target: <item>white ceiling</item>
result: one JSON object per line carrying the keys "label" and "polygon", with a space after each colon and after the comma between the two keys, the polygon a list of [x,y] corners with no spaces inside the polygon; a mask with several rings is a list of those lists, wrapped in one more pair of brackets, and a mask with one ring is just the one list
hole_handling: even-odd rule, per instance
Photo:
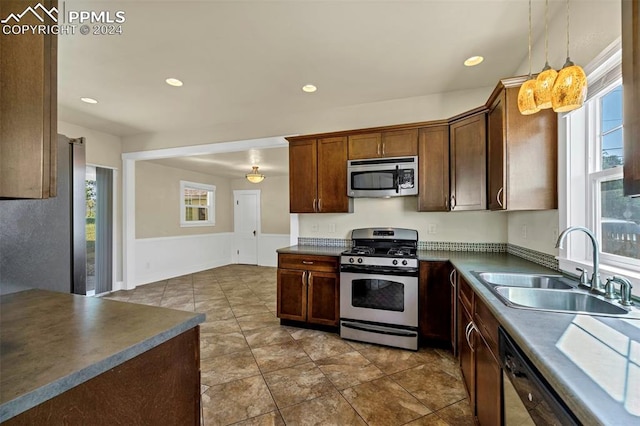
{"label": "white ceiling", "polygon": [[[68,0],[59,2],[68,10],[123,10],[126,15],[122,35],[59,36],[59,119],[68,122],[124,137],[141,133],[175,132],[245,121],[250,117],[272,120],[299,111],[319,111],[331,107],[351,105],[491,86],[500,78],[512,75],[527,56],[528,4],[526,0],[366,1],[214,1],[87,1]],[[538,23],[534,36],[538,38],[543,30],[544,2],[534,0],[534,21]],[[220,155],[195,161],[172,164],[181,167],[220,163]],[[483,55],[486,59],[481,65],[469,69],[461,64],[470,55]],[[564,12],[564,2],[550,1],[550,16]],[[167,77],[175,77],[185,81],[182,88],[169,87],[164,81]],[[318,92],[305,94],[300,88],[307,83],[318,85]],[[93,97],[100,102],[92,106],[80,102],[81,97]],[[282,156],[264,155],[268,161],[282,160]],[[266,172],[272,165],[263,161],[260,165]],[[240,154],[233,154],[226,160],[237,161]],[[246,173],[246,162],[235,176]]]}

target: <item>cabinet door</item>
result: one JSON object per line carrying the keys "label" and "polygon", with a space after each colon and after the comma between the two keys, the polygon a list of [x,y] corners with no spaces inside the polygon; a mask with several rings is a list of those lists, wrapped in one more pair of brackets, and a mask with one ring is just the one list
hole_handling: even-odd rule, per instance
{"label": "cabinet door", "polygon": [[501,425],[501,368],[488,346],[479,335],[475,340],[475,383],[476,387],[475,398],[475,412],[479,425]]}
{"label": "cabinet door", "polygon": [[486,131],[485,114],[483,113],[453,123],[450,127],[450,148],[451,210],[486,210]]}
{"label": "cabinet door", "polygon": [[[56,195],[57,112],[57,39],[55,35],[27,34],[0,37],[0,78],[2,85],[0,92],[0,171],[0,197],[13,198],[48,198]],[[5,17],[23,12],[29,2],[1,0],[0,5],[0,16]],[[22,15],[20,25],[41,25],[33,13]],[[48,10],[57,5],[57,1],[48,0],[39,2]],[[49,17],[45,15],[44,24],[54,24]]]}
{"label": "cabinet door", "polygon": [[371,133],[365,134],[353,135],[348,137],[348,159],[352,160],[355,159],[363,159],[380,157],[382,155],[381,148],[381,133]]}
{"label": "cabinet door", "polygon": [[308,311],[307,322],[333,326],[337,326],[339,321],[339,281],[338,274],[319,272],[308,272]]}
{"label": "cabinet door", "polygon": [[505,167],[505,138],[505,110],[504,105],[505,101],[504,92],[497,97],[488,115],[488,140],[487,144],[488,148],[488,201],[490,210],[502,210],[506,209]]}
{"label": "cabinet door", "polygon": [[386,132],[382,133],[381,156],[386,157],[413,156],[418,155],[418,129],[411,129],[409,130],[403,130]]}
{"label": "cabinet door", "polygon": [[418,211],[449,211],[449,129],[447,125],[420,129],[419,134],[419,169],[418,173],[419,183]]}
{"label": "cabinet door", "polygon": [[468,393],[472,413],[475,413],[475,393],[474,360],[474,354],[473,350],[474,345],[475,333],[466,333],[469,324],[473,324],[469,314],[460,302],[458,304],[458,353],[460,365],[464,383]]}
{"label": "cabinet door", "polygon": [[313,213],[316,211],[317,195],[317,158],[316,139],[290,142],[289,149],[289,169],[290,213]]}
{"label": "cabinet door", "polygon": [[307,315],[307,271],[283,269],[277,269],[277,314],[278,318],[301,321],[306,321]]}
{"label": "cabinet door", "polygon": [[448,343],[451,339],[451,286],[449,282],[449,278],[452,268],[448,262],[420,262],[419,301],[419,325],[420,337],[423,339],[431,339]]}
{"label": "cabinet door", "polygon": [[622,1],[622,70],[623,78],[624,150],[624,196],[640,195],[640,4],[636,1]]}
{"label": "cabinet door", "polygon": [[316,207],[318,212],[327,213],[347,213],[353,211],[353,199],[347,196],[347,137],[335,137],[333,138],[318,139],[317,144],[317,168],[318,176],[317,178],[318,186],[317,190],[318,198]]}

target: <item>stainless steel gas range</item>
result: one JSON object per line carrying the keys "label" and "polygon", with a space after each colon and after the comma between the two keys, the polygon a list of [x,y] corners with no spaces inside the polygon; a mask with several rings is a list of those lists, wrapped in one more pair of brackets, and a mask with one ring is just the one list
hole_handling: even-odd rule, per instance
{"label": "stainless steel gas range", "polygon": [[418,234],[416,230],[397,228],[362,228],[353,230],[351,236],[354,246],[341,254],[340,289],[340,334],[343,338],[415,350],[418,350],[418,281],[419,269],[417,255]]}

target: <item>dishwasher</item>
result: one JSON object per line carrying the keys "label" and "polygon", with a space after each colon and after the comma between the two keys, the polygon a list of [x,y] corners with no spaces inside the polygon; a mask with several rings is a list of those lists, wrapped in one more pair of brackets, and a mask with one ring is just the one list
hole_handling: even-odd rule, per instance
{"label": "dishwasher", "polygon": [[500,326],[499,331],[499,349],[503,378],[503,422],[505,426],[548,425],[579,425],[580,423],[573,415],[560,398],[533,365],[522,351]]}

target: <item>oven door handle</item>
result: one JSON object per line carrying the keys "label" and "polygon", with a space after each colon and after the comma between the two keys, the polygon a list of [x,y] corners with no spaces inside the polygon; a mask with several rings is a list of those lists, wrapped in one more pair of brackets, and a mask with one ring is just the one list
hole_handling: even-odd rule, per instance
{"label": "oven door handle", "polygon": [[353,323],[342,322],[341,327],[351,328],[356,330],[388,335],[404,337],[415,337],[418,333],[411,331],[406,331],[398,329],[395,330],[375,328],[375,329],[364,326],[357,325]]}
{"label": "oven door handle", "polygon": [[407,276],[417,276],[419,272],[419,268],[390,268],[370,266],[348,265],[342,265],[340,270],[343,272],[359,273],[365,275],[373,275],[377,274],[384,275]]}

